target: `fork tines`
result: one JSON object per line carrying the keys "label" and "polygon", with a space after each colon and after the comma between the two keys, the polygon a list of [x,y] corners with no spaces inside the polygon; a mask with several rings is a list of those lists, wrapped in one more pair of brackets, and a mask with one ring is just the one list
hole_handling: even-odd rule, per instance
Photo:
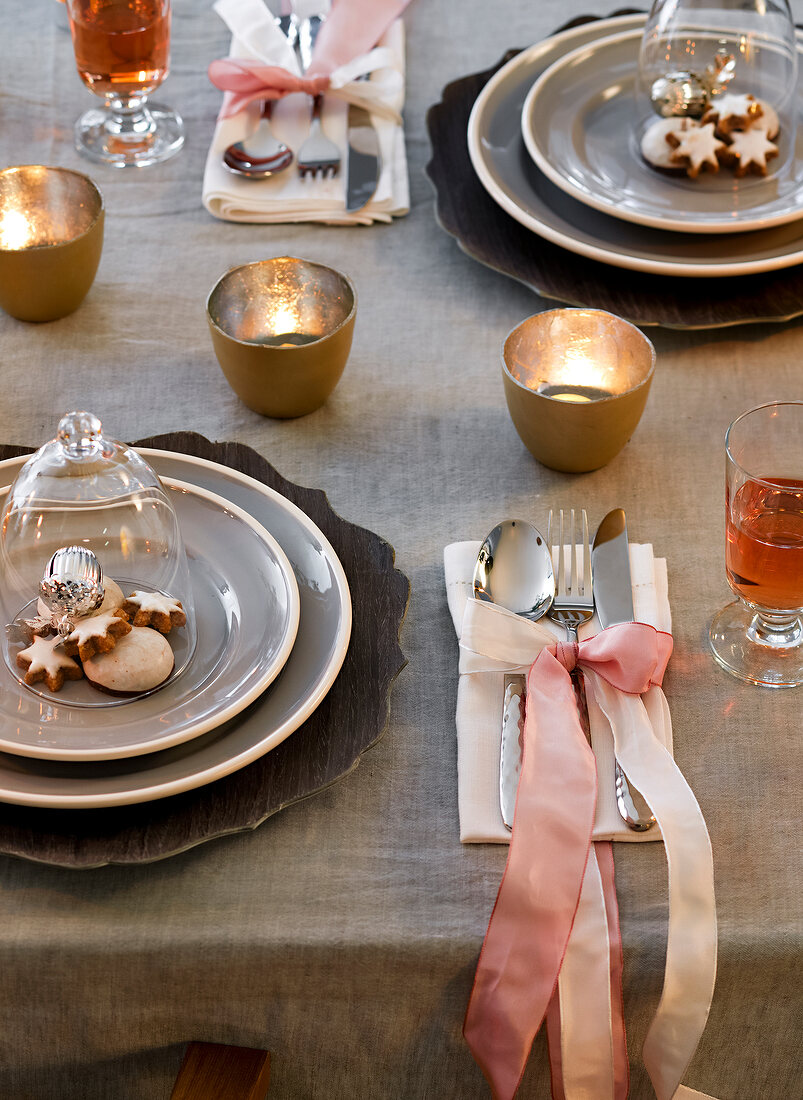
{"label": "fork tines", "polygon": [[[553,510],[549,512],[547,528],[547,542],[550,548],[556,573],[556,598],[569,597],[591,604],[593,600],[591,558],[587,513],[585,509],[580,510],[580,536],[583,548],[583,567],[581,576],[578,566],[577,558],[576,515],[575,509],[568,510],[568,524],[566,524],[564,510],[560,508],[558,518],[557,542],[554,537]],[[567,526],[566,534],[569,545],[569,556],[568,579],[566,578],[565,543],[564,533]]]}
{"label": "fork tines", "polygon": [[320,175],[321,178],[336,178],[340,165],[328,160],[321,161],[307,161],[298,164],[299,175],[303,178],[310,176],[316,178]]}

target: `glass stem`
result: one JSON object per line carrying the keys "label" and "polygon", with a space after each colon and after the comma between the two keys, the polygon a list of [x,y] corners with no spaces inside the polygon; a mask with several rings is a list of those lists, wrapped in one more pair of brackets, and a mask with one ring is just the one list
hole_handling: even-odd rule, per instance
{"label": "glass stem", "polygon": [[793,613],[774,612],[766,610],[761,610],[756,613],[747,631],[748,637],[754,643],[776,649],[786,649],[796,647],[803,643],[803,622],[799,616]]}
{"label": "glass stem", "polygon": [[156,124],[146,105],[146,97],[140,96],[126,99],[107,97],[106,102],[109,113],[105,126],[107,132],[122,141],[139,144],[149,139],[156,132]]}

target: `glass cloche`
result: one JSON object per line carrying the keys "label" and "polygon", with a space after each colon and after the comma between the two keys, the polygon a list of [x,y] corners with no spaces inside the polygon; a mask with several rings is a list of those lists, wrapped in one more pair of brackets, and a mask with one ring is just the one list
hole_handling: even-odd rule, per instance
{"label": "glass cloche", "polygon": [[[762,178],[781,178],[794,162],[796,134],[797,58],[795,31],[788,0],[655,0],[649,13],[640,52],[636,95],[641,146],[645,159],[662,168],[688,167],[688,174],[703,186],[736,182],[743,186]],[[666,139],[673,118],[687,120]],[[679,147],[683,156],[672,155]]]}
{"label": "glass cloche", "polygon": [[55,437],[26,461],[8,493],[0,533],[0,602],[6,626],[3,642],[5,663],[20,682],[32,691],[65,705],[108,706],[147,694],[179,676],[189,662],[195,647],[196,631],[191,582],[183,540],[170,495],[146,461],[131,448],[103,436],[98,417],[78,410],[62,417]]}

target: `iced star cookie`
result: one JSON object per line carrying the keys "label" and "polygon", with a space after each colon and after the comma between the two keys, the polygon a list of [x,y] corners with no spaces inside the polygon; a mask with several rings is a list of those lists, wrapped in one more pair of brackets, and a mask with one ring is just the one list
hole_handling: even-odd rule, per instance
{"label": "iced star cookie", "polygon": [[690,129],[676,136],[670,132],[666,139],[675,149],[670,159],[676,165],[684,167],[689,178],[696,179],[702,170],[706,169],[717,173],[719,169],[718,151],[725,148],[725,143],[715,136],[715,128],[713,123],[708,123],[694,129]]}
{"label": "iced star cookie", "polygon": [[71,633],[65,637],[63,645],[65,653],[71,656],[79,655],[83,663],[96,654],[107,652],[113,649],[119,639],[129,633],[132,628],[127,619],[126,613],[121,607],[113,611],[85,617],[77,620]]}
{"label": "iced star cookie", "polygon": [[146,592],[134,592],[123,602],[123,607],[136,627],[152,626],[162,634],[168,634],[173,627],[182,627],[186,622],[186,616],[180,601],[160,593]]}
{"label": "iced star cookie", "polygon": [[98,654],[84,662],[84,673],[90,682],[101,689],[118,694],[136,694],[153,689],[169,677],[174,665],[174,656],[170,644],[163,635],[154,629],[135,627],[130,632],[120,639],[112,650]]}
{"label": "iced star cookie", "polygon": [[18,667],[25,669],[24,682],[29,685],[44,681],[48,689],[53,692],[60,691],[66,679],[77,680],[83,676],[80,665],[65,653],[60,643],[62,639],[57,635],[50,637],[35,636],[31,645],[18,653],[16,659]]}
{"label": "iced star cookie", "polygon": [[[757,124],[763,115],[765,105],[750,94],[739,95],[727,93],[715,99],[702,118],[703,125],[714,121],[718,134],[724,137],[729,136],[734,130],[743,130]],[[777,114],[775,117],[777,127]]]}
{"label": "iced star cookie", "polygon": [[743,131],[735,131],[730,136],[730,144],[722,155],[723,163],[727,161],[735,165],[735,175],[742,178],[749,172],[763,176],[767,175],[767,161],[778,156],[778,147],[768,137],[766,132],[758,128],[753,128]]}

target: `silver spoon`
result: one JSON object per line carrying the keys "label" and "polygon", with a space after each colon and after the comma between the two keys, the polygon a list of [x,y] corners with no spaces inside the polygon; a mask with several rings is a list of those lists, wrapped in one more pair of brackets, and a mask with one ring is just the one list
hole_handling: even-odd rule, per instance
{"label": "silver spoon", "polygon": [[[473,587],[475,598],[496,604],[531,621],[539,620],[549,610],[555,595],[555,583],[551,553],[542,535],[529,522],[521,520],[506,520],[493,528],[481,545],[474,572]],[[506,675],[502,725],[500,768],[500,807],[503,820],[508,830],[512,827],[521,761],[521,734],[523,725],[526,679],[522,674]]]}
{"label": "silver spoon", "polygon": [[227,147],[223,154],[223,165],[233,173],[252,179],[263,179],[268,178],[288,168],[293,162],[293,152],[273,134],[270,125],[273,104],[273,100],[266,100],[263,105],[261,117],[256,130],[246,138]]}

